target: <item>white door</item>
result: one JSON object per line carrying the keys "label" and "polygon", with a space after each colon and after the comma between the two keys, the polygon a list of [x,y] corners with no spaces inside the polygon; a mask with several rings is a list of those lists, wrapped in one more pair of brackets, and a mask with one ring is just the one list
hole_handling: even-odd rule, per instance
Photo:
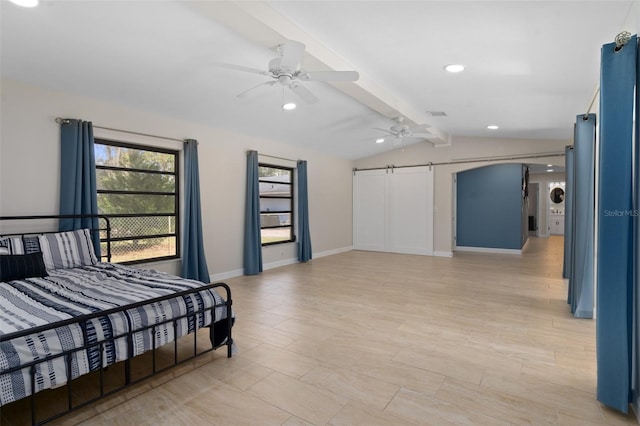
{"label": "white door", "polygon": [[433,173],[428,171],[428,167],[396,168],[388,178],[389,184],[389,200],[388,251],[399,253],[433,255],[433,237],[432,233],[433,213]]}
{"label": "white door", "polygon": [[403,168],[362,171],[356,172],[353,182],[353,201],[354,233],[353,237],[355,249],[429,255],[433,254],[433,172],[426,167]]}
{"label": "white door", "polygon": [[361,171],[356,173],[353,180],[353,244],[355,249],[364,250],[381,251],[385,251],[385,200],[386,170],[375,170]]}

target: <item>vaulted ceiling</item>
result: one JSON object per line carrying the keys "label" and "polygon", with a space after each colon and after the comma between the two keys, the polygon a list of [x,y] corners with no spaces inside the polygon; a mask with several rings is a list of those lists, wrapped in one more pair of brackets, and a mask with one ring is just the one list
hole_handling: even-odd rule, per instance
{"label": "vaulted ceiling", "polygon": [[[409,125],[429,124],[428,142],[405,137],[403,143],[453,144],[457,136],[542,139],[571,139],[574,115],[586,112],[598,84],[600,46],[611,41],[622,30],[636,31],[640,22],[638,1],[626,0],[592,1],[289,1],[285,2],[147,1],[43,1],[34,9],[21,8],[3,0],[0,4],[1,76],[55,89],[291,144],[300,145],[343,158],[358,159],[398,147],[390,141],[376,145],[375,139],[401,115]],[[308,105],[283,85],[261,86],[239,99],[236,95],[266,81],[269,77],[223,66],[229,64],[265,70],[270,60],[279,55],[274,48],[289,38],[307,45],[301,66],[308,71],[333,70],[357,70],[361,78],[354,82],[301,82],[321,101]],[[465,65],[463,73],[449,74],[442,67],[452,63]],[[299,107],[292,111],[282,111],[281,104],[295,99]],[[486,129],[491,123],[500,126],[497,130]]]}

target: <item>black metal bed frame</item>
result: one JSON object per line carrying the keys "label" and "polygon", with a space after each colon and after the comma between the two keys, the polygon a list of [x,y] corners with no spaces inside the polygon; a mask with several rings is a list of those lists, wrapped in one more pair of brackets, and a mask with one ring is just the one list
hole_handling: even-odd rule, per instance
{"label": "black metal bed frame", "polygon": [[[31,394],[25,398],[30,398],[31,421],[32,425],[39,425],[52,421],[113,394],[173,367],[224,346],[227,346],[227,357],[231,357],[233,341],[231,331],[233,323],[231,291],[226,283],[214,283],[127,305],[52,323],[16,332],[0,335],[0,343],[73,324],[79,324],[84,331],[88,320],[119,313],[123,313],[128,322],[128,332],[124,333],[92,343],[84,342],[83,346],[45,357],[13,368],[0,371],[0,375],[8,374],[26,368],[30,369]],[[210,291],[214,289],[224,289],[225,293],[226,318],[216,325],[216,309],[223,305],[215,303],[212,307],[198,310],[148,326],[132,329],[131,318],[125,311],[147,305],[204,291]],[[66,382],[67,406],[65,410],[41,420],[37,419],[35,382],[36,378],[36,365],[49,362],[62,357],[66,360]],[[165,326],[170,323],[173,327],[173,363],[166,367],[158,368],[156,360],[156,338],[152,339],[152,349],[146,352],[151,352],[152,362],[151,373],[132,380],[131,363],[133,356],[133,335],[151,329],[151,335],[155,336],[156,328]],[[90,372],[99,371],[99,396],[73,404],[72,389],[73,382],[71,365],[74,353],[94,349],[98,347],[100,356],[99,363],[101,367]],[[181,319],[193,320],[197,325],[197,316],[205,313],[211,311],[211,322],[209,336],[211,347],[198,352],[197,343],[198,328],[184,336],[193,335],[193,351],[191,355],[182,359],[178,359],[178,347],[177,324]],[[105,344],[112,343],[125,337],[127,344],[127,358],[124,362],[124,384],[105,391],[105,372],[110,366],[103,367],[103,356]],[[101,258],[106,257],[109,262],[111,258],[110,248],[110,228],[109,217],[102,215],[43,215],[39,216],[0,216],[0,222],[5,221],[89,218],[98,218],[105,221],[105,228],[90,229],[90,231],[106,232],[106,238],[101,238],[101,242],[107,242],[107,254]],[[37,235],[57,232],[42,232],[12,233],[3,236],[14,236]],[[216,344],[216,328],[224,333],[223,340]]]}

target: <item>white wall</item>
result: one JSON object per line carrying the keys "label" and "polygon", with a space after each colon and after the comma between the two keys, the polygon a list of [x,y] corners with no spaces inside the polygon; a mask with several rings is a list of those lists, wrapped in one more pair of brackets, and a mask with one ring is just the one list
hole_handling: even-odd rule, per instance
{"label": "white wall", "polygon": [[[454,204],[453,195],[453,175],[458,172],[494,163],[487,162],[481,160],[490,157],[502,157],[548,153],[564,152],[564,148],[571,141],[563,140],[540,140],[472,138],[454,138],[450,146],[437,148],[427,142],[422,142],[386,153],[355,161],[355,168],[363,168],[384,167],[388,165],[404,166],[473,159],[478,160],[470,163],[434,166],[435,173],[434,228],[434,255],[450,255],[452,250]],[[519,163],[564,165],[564,156],[533,158],[501,161]]]}
{"label": "white wall", "polygon": [[[59,126],[53,121],[57,117],[78,118],[91,121],[97,126],[109,127],[181,139],[190,138],[199,140],[200,181],[205,249],[210,273],[216,278],[241,274],[244,225],[246,151],[252,149],[268,155],[307,160],[308,172],[310,230],[314,255],[339,251],[352,246],[352,161],[331,157],[306,149],[293,147],[273,141],[258,139],[227,131],[75,95],[52,91],[10,80],[1,80],[0,137],[0,215],[57,214],[59,199]],[[295,243],[266,247],[263,254],[264,265],[291,262],[296,258]],[[156,262],[151,267],[175,273],[180,269],[178,261],[160,263]],[[155,143],[154,139],[118,133],[121,140],[142,143]],[[113,133],[95,129],[96,136],[106,136]]]}

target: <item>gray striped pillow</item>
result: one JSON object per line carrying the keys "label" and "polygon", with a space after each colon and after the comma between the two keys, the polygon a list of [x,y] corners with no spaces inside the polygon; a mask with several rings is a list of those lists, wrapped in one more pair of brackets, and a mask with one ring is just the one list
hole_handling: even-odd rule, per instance
{"label": "gray striped pillow", "polygon": [[93,246],[89,229],[81,229],[79,230],[41,235],[38,237],[41,250],[43,254],[43,259],[47,270],[51,270],[65,268],[72,268],[91,265],[95,265],[97,261]]}
{"label": "gray striped pillow", "polygon": [[1,238],[0,241],[0,255],[11,255],[12,253],[11,246],[11,242],[9,238]]}
{"label": "gray striped pillow", "polygon": [[0,239],[0,255],[12,255],[25,254],[23,239],[20,237],[5,237]]}

